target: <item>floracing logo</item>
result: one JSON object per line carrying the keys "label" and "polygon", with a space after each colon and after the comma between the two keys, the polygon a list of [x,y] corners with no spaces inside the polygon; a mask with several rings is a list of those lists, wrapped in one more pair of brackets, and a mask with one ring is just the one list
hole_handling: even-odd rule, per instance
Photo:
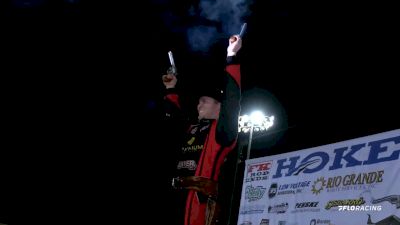
{"label": "floracing logo", "polygon": [[285,213],[287,211],[288,207],[288,203],[280,203],[282,204],[278,204],[273,206],[269,206],[268,209],[268,213]]}
{"label": "floracing logo", "polygon": [[267,180],[269,176],[270,172],[270,168],[272,167],[272,162],[274,161],[268,161],[266,162],[259,163],[253,164],[249,164],[247,167],[247,171],[245,181],[246,182],[256,181],[261,180]]}
{"label": "floracing logo", "polygon": [[245,192],[245,199],[249,201],[249,202],[258,200],[262,198],[266,190],[266,188],[262,186],[260,186],[254,187],[250,185],[251,186],[247,186]]}
{"label": "floracing logo", "polygon": [[292,210],[291,213],[295,213],[310,212],[319,212],[320,210],[319,206],[318,208],[319,202],[300,202],[295,204],[295,210]]}
{"label": "floracing logo", "polygon": [[346,206],[338,206],[338,211],[380,211],[382,210],[382,206],[380,205],[370,205],[352,206],[344,205]]}
{"label": "floracing logo", "polygon": [[364,204],[365,202],[363,198],[362,197],[358,199],[348,199],[336,200],[332,200],[327,203],[325,207],[326,210],[328,210],[334,207],[345,206],[360,206]]}

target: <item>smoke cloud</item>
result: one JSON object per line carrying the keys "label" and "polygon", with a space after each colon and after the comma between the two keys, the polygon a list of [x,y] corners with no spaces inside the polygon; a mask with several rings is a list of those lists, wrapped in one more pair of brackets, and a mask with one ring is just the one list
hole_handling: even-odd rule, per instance
{"label": "smoke cloud", "polygon": [[216,27],[206,26],[199,25],[201,26],[192,27],[188,28],[187,33],[188,43],[192,50],[195,51],[204,51],[209,49],[209,46],[216,42],[216,34],[218,33]]}
{"label": "smoke cloud", "polygon": [[191,9],[190,14],[206,19],[205,21],[212,21],[214,25],[213,26],[207,25],[202,25],[189,28],[187,32],[188,43],[194,51],[207,51],[213,43],[214,44],[218,37],[224,36],[228,37],[231,35],[239,33],[243,22],[243,17],[249,14],[248,6],[252,1],[240,0],[218,0],[214,1],[210,0],[200,0],[198,7],[198,14],[195,14]]}
{"label": "smoke cloud", "polygon": [[200,15],[210,20],[220,22],[222,26],[222,32],[230,35],[234,34],[238,34],[241,26],[243,22],[242,20],[244,16],[248,15],[249,11],[248,10],[248,6],[250,3],[250,1],[242,0],[219,0],[215,1],[205,0],[201,0],[199,5],[201,10],[201,14]]}
{"label": "smoke cloud", "polygon": [[[220,37],[228,37],[235,34],[239,34],[242,24],[246,21],[243,21],[244,17],[250,14],[248,7],[252,2],[252,0],[203,0],[193,1],[193,4],[186,4],[178,3],[173,0],[152,0],[153,4],[158,5],[158,9],[163,9],[162,18],[166,27],[172,32],[184,32],[187,39],[187,44],[190,49],[194,51],[206,52]],[[182,8],[178,7],[187,7],[186,12],[182,15]]]}

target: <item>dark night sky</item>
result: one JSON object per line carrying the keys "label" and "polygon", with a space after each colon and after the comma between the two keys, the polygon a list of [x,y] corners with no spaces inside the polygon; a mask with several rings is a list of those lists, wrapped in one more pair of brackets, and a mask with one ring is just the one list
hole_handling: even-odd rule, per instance
{"label": "dark night sky", "polygon": [[[288,0],[256,0],[243,2],[239,8],[229,8],[225,1],[217,1],[224,7],[210,12],[198,1],[158,0],[149,1],[140,5],[136,4],[97,1],[92,3],[82,1],[10,0],[0,2],[0,13],[6,22],[2,34],[3,65],[10,66],[11,70],[2,69],[2,74],[11,79],[10,83],[16,100],[11,102],[22,110],[14,110],[24,124],[31,124],[31,128],[40,125],[38,118],[48,121],[47,130],[63,130],[49,133],[58,149],[75,149],[63,155],[72,160],[81,157],[78,164],[85,164],[89,161],[102,168],[104,160],[116,164],[117,177],[125,180],[126,171],[142,170],[139,166],[130,164],[131,159],[127,150],[133,148],[138,157],[168,157],[166,152],[154,153],[153,146],[165,141],[160,133],[159,119],[163,87],[160,78],[168,67],[168,50],[173,51],[178,69],[181,87],[190,93],[191,89],[206,79],[212,79],[213,73],[204,74],[205,69],[196,69],[202,66],[216,72],[222,68],[225,55],[227,38],[234,32],[239,32],[241,23],[245,21],[248,25],[240,55],[242,62],[242,113],[249,112],[256,105],[276,116],[279,123],[265,135],[254,140],[253,144],[255,156],[275,154],[328,144],[400,128],[400,114],[398,86],[399,38],[389,19],[365,19],[369,15],[392,14],[384,8],[391,6],[353,5],[322,3],[309,7],[308,3],[289,6]],[[149,144],[150,150],[144,151],[136,145],[137,140]],[[141,132],[145,139],[132,139],[134,130]],[[97,152],[101,148],[116,149],[112,154]],[[149,166],[150,173],[160,171],[155,167]],[[3,209],[0,219],[7,217]],[[151,182],[151,176],[145,176],[145,180]],[[194,39],[200,46],[190,44]],[[109,167],[105,167],[103,174],[107,174]],[[99,160],[92,160],[94,154]]]}
{"label": "dark night sky", "polygon": [[[286,0],[245,1],[237,8],[226,5],[226,1],[216,1],[224,7],[211,10],[203,5],[208,1],[170,1],[154,0],[139,6],[126,3],[85,3],[78,1],[17,0],[3,2],[2,12],[10,25],[10,32],[6,34],[12,44],[8,61],[22,65],[16,69],[36,69],[42,74],[39,78],[56,82],[54,89],[59,85],[70,85],[89,99],[108,96],[127,100],[129,95],[144,87],[139,100],[139,110],[146,112],[156,109],[163,88],[159,77],[166,71],[169,62],[167,52],[172,49],[181,76],[180,83],[183,88],[190,89],[199,81],[207,79],[204,71],[192,68],[206,65],[211,72],[222,69],[227,37],[233,32],[239,32],[241,23],[245,21],[249,24],[241,52],[243,79],[243,113],[252,108],[250,93],[257,93],[256,89],[275,97],[274,102],[281,106],[287,117],[290,148],[296,149],[339,141],[393,129],[399,127],[396,84],[394,77],[399,71],[396,65],[398,46],[396,35],[389,22],[381,23],[375,20],[362,20],[357,17],[344,17],[351,14],[351,8],[340,10],[344,15],[341,21],[305,19],[297,15],[303,12],[316,17],[325,13],[329,15],[335,9],[317,12],[304,6],[292,10]],[[138,15],[135,11],[144,11],[144,15]],[[11,46],[4,40],[6,49]],[[198,45],[191,45],[193,39]],[[38,52],[43,53],[41,57],[37,57]],[[98,75],[101,71],[106,75]]]}

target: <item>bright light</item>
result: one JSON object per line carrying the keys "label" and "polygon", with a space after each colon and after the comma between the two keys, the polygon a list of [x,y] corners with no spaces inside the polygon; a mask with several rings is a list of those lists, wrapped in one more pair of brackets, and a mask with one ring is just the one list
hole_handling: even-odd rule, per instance
{"label": "bright light", "polygon": [[246,115],[243,115],[242,120],[243,123],[246,123],[250,121],[250,116]]}
{"label": "bright light", "polygon": [[243,132],[246,133],[252,130],[257,132],[260,131],[265,131],[273,125],[274,121],[274,116],[266,116],[260,111],[256,111],[251,114],[251,116],[247,115],[240,116],[239,119],[239,132]]}
{"label": "bright light", "polygon": [[263,122],[265,116],[264,115],[261,111],[254,111],[250,116],[251,121],[253,124],[254,125],[261,125]]}
{"label": "bright light", "polygon": [[245,133],[250,132],[249,138],[249,142],[247,152],[247,156],[246,160],[250,158],[251,144],[253,134],[253,130],[255,132],[259,132],[268,130],[272,125],[273,127],[274,120],[274,116],[266,116],[260,111],[255,111],[249,116],[247,115],[239,116],[238,120],[238,124],[239,132],[243,132]]}

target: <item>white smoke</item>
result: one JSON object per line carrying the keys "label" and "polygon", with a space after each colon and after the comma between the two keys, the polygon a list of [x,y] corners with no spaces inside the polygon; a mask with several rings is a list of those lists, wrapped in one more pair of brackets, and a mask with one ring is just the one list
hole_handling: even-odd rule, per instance
{"label": "white smoke", "polygon": [[205,26],[199,25],[201,26],[192,27],[187,30],[188,42],[188,43],[194,51],[204,51],[208,49],[210,45],[214,43],[216,41],[215,38],[216,33],[217,35],[217,30],[215,27]]}
{"label": "white smoke", "polygon": [[202,0],[199,4],[201,11],[200,15],[210,20],[215,21],[221,22],[222,26],[222,32],[226,33],[229,35],[238,34],[241,26],[243,22],[242,20],[244,16],[248,15],[249,11],[248,10],[248,5],[252,2],[247,0],[220,0],[214,1],[206,0]]}
{"label": "white smoke", "polygon": [[[216,42],[218,37],[223,36],[228,37],[235,34],[239,34],[243,21],[244,16],[249,14],[248,6],[253,1],[247,0],[217,0],[213,1],[209,0],[200,0],[198,7],[199,12],[195,15],[210,21],[214,22],[215,26],[205,25],[196,26],[188,29],[187,33],[188,43],[194,51],[207,51],[210,47],[210,46]],[[191,16],[195,14],[193,7],[190,11]]]}
{"label": "white smoke", "polygon": [[180,14],[181,10],[175,10],[174,5],[178,1],[170,0],[151,0],[157,9],[169,9],[162,12],[161,16],[165,26],[166,26],[173,32],[186,32],[187,42],[191,50],[198,51],[207,52],[212,45],[218,41],[218,38],[222,37],[227,38],[232,35],[239,34],[242,25],[245,21],[242,20],[249,14],[249,6],[253,0],[203,0],[193,1],[197,3],[188,6],[184,19],[182,14]]}

